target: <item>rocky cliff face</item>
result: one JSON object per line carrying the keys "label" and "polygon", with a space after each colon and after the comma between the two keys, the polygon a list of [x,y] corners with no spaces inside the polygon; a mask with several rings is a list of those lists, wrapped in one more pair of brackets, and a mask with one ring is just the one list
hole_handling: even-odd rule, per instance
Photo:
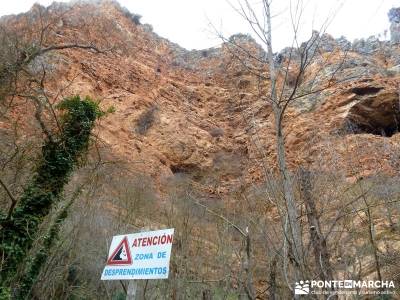
{"label": "rocky cliff face", "polygon": [[[249,183],[263,179],[263,165],[259,162],[264,159],[271,168],[275,168],[275,151],[273,118],[267,98],[268,84],[260,87],[258,78],[242,63],[227,42],[219,48],[196,51],[188,51],[152,32],[150,26],[139,24],[132,15],[114,2],[100,1],[96,3],[79,2],[73,5],[53,4],[47,12],[61,16],[55,25],[51,38],[53,42],[64,43],[84,39],[89,35],[95,44],[115,46],[110,52],[99,54],[76,50],[66,50],[43,58],[55,67],[49,86],[54,93],[91,95],[101,100],[104,106],[114,106],[116,111],[98,125],[99,136],[113,154],[125,161],[134,169],[147,173],[157,180],[178,173],[215,172],[228,166],[232,171],[225,174],[224,183],[217,190],[223,194],[236,189],[238,180]],[[391,13],[393,44],[372,38],[351,43],[344,38],[334,39],[328,35],[323,36],[317,50],[318,54],[302,80],[302,88],[316,90],[330,79],[336,82],[332,87],[301,97],[290,107],[284,122],[289,163],[293,170],[302,165],[328,172],[337,172],[349,179],[362,175],[367,176],[382,172],[390,174],[399,173],[400,136],[398,132],[400,116],[399,104],[400,46],[396,44],[398,29],[397,10]],[[237,35],[230,39],[262,59],[265,52],[249,36]],[[35,17],[36,6],[28,14],[2,19],[11,23]],[[286,60],[289,49],[284,49],[280,55]],[[260,71],[268,77],[267,70],[259,64]]]}
{"label": "rocky cliff face", "polygon": [[[24,15],[1,17],[0,26],[27,34],[27,51],[36,50],[37,31],[31,28],[47,28],[43,45],[96,45],[102,53],[84,49],[66,49],[47,53],[32,61],[24,71],[32,76],[21,78],[20,87],[38,96],[45,108],[72,94],[87,95],[100,100],[103,108],[115,107],[115,111],[100,120],[95,130],[96,146],[91,149],[96,162],[76,171],[65,191],[66,200],[83,190],[71,211],[60,243],[37,285],[35,299],[66,299],[66,290],[77,291],[78,298],[101,299],[118,295],[107,292],[122,289],[119,285],[109,289],[93,275],[101,273],[110,236],[143,228],[174,227],[176,234],[170,280],[150,284],[154,298],[165,298],[169,290],[172,299],[203,298],[210,292],[211,282],[215,283],[214,295],[223,295],[232,290],[235,300],[248,280],[243,274],[250,264],[255,286],[260,292],[258,299],[266,299],[265,293],[278,287],[281,299],[292,298],[292,292],[288,289],[287,268],[284,256],[292,257],[282,244],[287,217],[281,211],[282,192],[277,176],[274,116],[269,99],[270,85],[265,51],[250,36],[239,34],[233,36],[218,48],[189,51],[155,34],[149,25],[141,25],[137,17],[113,1],[101,0],[68,4],[53,4],[47,8],[36,5]],[[392,41],[381,41],[373,37],[350,42],[343,37],[336,39],[327,34],[312,33],[312,43],[300,45],[306,54],[313,57],[302,77],[296,79],[301,56],[296,49],[284,49],[274,57],[278,72],[278,87],[286,86],[283,95],[292,92],[297,80],[299,85],[283,120],[288,166],[293,173],[305,167],[293,183],[299,210],[305,248],[316,227],[309,221],[304,198],[316,203],[321,225],[337,278],[376,279],[372,249],[377,249],[385,278],[398,280],[398,214],[400,154],[400,44],[396,42],[396,25],[392,25]],[[0,103],[0,165],[16,196],[27,186],[44,134],[35,114],[40,105],[20,95]],[[312,252],[307,252],[307,270],[320,265],[320,255],[315,253],[316,265]],[[52,112],[50,108],[41,115],[48,126],[57,126]],[[3,190],[1,206],[9,207],[8,197]],[[391,21],[397,24],[396,13],[390,13]],[[195,278],[194,285],[187,280]]]}

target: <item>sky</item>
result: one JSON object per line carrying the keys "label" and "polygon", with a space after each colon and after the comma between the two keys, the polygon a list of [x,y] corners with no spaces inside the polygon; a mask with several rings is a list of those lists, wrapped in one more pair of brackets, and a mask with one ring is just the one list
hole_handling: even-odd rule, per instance
{"label": "sky", "polygon": [[[220,32],[226,37],[236,33],[252,33],[248,25],[232,6],[237,7],[237,0],[120,0],[118,1],[132,12],[143,16],[141,21],[152,25],[156,33],[188,49],[203,49],[220,45],[220,40],[216,31]],[[293,3],[300,1],[302,5],[301,29],[298,34],[300,42],[308,39],[311,35],[312,29],[320,29],[326,20],[330,20],[326,31],[335,37],[344,36],[351,41],[357,38],[366,38],[372,35],[379,35],[384,39],[384,33],[390,26],[387,15],[388,10],[393,7],[400,7],[400,0],[272,0],[273,47],[275,51],[291,45],[293,40],[293,31],[290,20],[290,11],[294,12]],[[0,15],[16,14],[27,11],[36,2],[48,6],[53,0],[13,0],[11,1],[2,1],[0,8]],[[248,0],[259,11],[260,0]]]}

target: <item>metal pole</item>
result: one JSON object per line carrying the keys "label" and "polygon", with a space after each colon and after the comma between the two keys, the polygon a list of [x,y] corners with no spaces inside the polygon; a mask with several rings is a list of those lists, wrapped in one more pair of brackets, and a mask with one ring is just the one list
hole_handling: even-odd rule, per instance
{"label": "metal pole", "polygon": [[136,298],[138,290],[138,285],[137,281],[133,280],[131,280],[128,285],[127,292],[126,300],[136,300]]}

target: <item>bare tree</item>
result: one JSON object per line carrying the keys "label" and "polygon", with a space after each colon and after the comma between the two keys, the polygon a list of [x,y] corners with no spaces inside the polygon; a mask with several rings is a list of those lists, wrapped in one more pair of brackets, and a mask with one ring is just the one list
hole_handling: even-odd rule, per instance
{"label": "bare tree", "polygon": [[[293,187],[293,178],[289,170],[286,157],[285,142],[285,136],[283,122],[286,110],[291,103],[300,96],[297,92],[307,68],[311,63],[316,51],[316,47],[319,40],[314,36],[301,47],[295,49],[291,48],[288,60],[286,63],[286,68],[283,68],[283,80],[278,79],[282,74],[281,69],[282,61],[282,57],[276,57],[273,51],[272,28],[271,1],[266,0],[262,1],[261,14],[255,11],[254,7],[248,0],[238,1],[238,5],[235,9],[244,19],[250,26],[252,30],[265,47],[266,51],[266,59],[260,62],[267,67],[267,78],[264,71],[258,71],[259,75],[267,86],[268,95],[264,95],[265,100],[272,105],[272,109],[274,118],[278,170],[282,181],[282,186],[284,198],[284,210],[288,220],[284,235],[288,242],[287,246],[290,248],[290,254],[296,267],[296,278],[299,278],[300,274],[304,269],[304,259],[301,227],[299,221],[298,205],[296,202]],[[299,58],[299,66],[290,87],[288,83],[289,70],[296,54]],[[296,19],[292,15],[292,24],[295,37],[293,43],[297,43],[297,33],[299,29],[300,17]],[[297,10],[301,9],[300,4],[297,3]]]}
{"label": "bare tree", "polygon": [[[297,281],[304,278],[309,274],[321,274],[321,278],[332,279],[334,273],[334,269],[330,262],[331,255],[319,222],[319,214],[315,203],[311,195],[310,178],[304,173],[297,179],[289,168],[287,160],[285,116],[289,108],[302,98],[309,97],[334,87],[342,81],[337,76],[346,58],[347,52],[343,51],[340,61],[326,77],[321,75],[329,64],[333,54],[322,56],[320,50],[323,35],[335,14],[330,15],[321,26],[319,32],[313,31],[310,39],[300,44],[298,39],[303,19],[304,2],[300,1],[290,1],[290,26],[293,32],[292,47],[288,48],[283,54],[274,54],[273,49],[273,32],[272,0],[263,0],[259,3],[253,3],[247,0],[239,0],[231,5],[250,27],[252,32],[261,44],[264,51],[257,52],[232,39],[225,39],[222,34],[217,34],[222,38],[227,49],[232,55],[233,59],[240,62],[244,68],[248,70],[258,82],[259,97],[272,108],[275,136],[276,161],[278,176],[275,176],[267,162],[267,156],[260,141],[259,133],[254,133],[255,138],[253,142],[261,157],[261,163],[265,178],[270,188],[267,192],[267,200],[275,206],[281,223],[281,229],[270,232],[274,225],[270,223],[268,229],[263,230],[267,241],[276,245],[270,245],[271,268],[269,281],[271,290],[277,291],[276,265],[278,260],[282,259],[283,269],[283,277],[288,288],[293,291],[293,279]],[[301,210],[301,200],[304,200],[314,260],[318,271],[311,270],[307,260],[308,250],[305,246],[307,239],[306,233],[303,229],[304,220]],[[295,188],[299,178],[303,192],[302,197],[297,196]],[[251,120],[255,117],[250,115],[243,115],[252,128]],[[276,241],[276,231],[281,235],[281,242]],[[315,83],[320,74],[323,78],[322,82]]]}

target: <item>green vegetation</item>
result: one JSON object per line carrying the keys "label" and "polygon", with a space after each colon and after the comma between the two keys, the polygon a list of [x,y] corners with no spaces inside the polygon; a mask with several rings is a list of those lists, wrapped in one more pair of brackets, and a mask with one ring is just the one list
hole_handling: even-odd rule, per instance
{"label": "green vegetation", "polygon": [[[87,97],[82,100],[78,95],[63,100],[57,107],[64,112],[61,118],[59,132],[48,138],[42,148],[42,158],[38,165],[33,179],[22,195],[16,207],[6,216],[2,215],[0,233],[1,237],[0,254],[3,258],[2,270],[0,279],[1,299],[6,299],[10,297],[10,288],[14,283],[18,268],[22,266],[28,252],[31,248],[34,241],[40,225],[48,214],[55,203],[59,201],[62,191],[79,159],[88,149],[90,134],[94,126],[96,119],[103,115],[96,102]],[[59,224],[66,216],[66,210],[58,216],[54,230],[50,231],[44,241],[44,247],[49,247],[57,235]],[[28,292],[30,285],[37,275],[38,269],[31,271],[35,268],[30,268],[29,273],[24,275],[24,285],[20,297],[24,298],[24,293]],[[39,252],[32,262],[32,266],[39,267],[45,262],[46,256]]]}

